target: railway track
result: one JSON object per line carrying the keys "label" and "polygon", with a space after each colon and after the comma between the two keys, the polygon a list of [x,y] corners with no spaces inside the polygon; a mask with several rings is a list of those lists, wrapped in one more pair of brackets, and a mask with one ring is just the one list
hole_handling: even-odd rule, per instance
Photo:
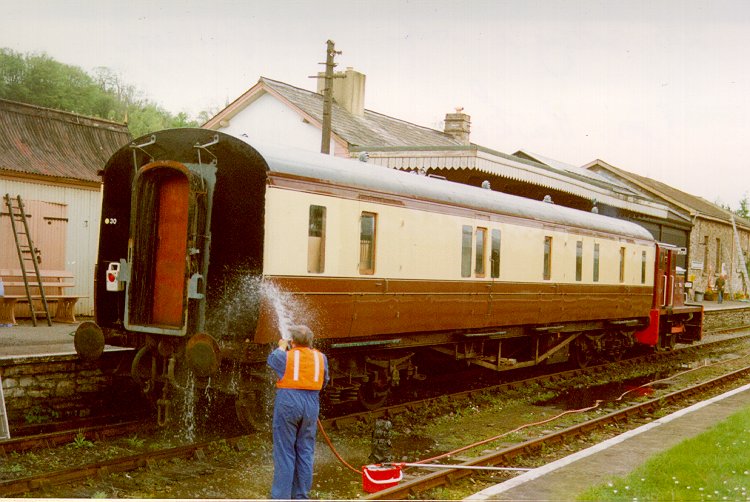
{"label": "railway track", "polygon": [[76,422],[63,430],[38,434],[22,435],[18,437],[0,441],[0,457],[12,452],[20,453],[42,448],[52,448],[73,442],[76,436],[82,434],[90,439],[98,441],[137,433],[141,434],[148,433],[154,429],[144,423],[145,417],[124,420],[120,417],[115,417],[112,423],[98,424],[93,424],[86,422]]}
{"label": "railway track", "polygon": [[[536,384],[542,384],[559,381],[564,381],[583,376],[594,376],[606,373],[615,373],[623,371],[628,368],[647,363],[665,362],[677,357],[687,357],[705,351],[731,344],[744,336],[730,338],[694,345],[688,345],[680,347],[672,351],[653,353],[631,358],[616,362],[610,362],[584,368],[571,369],[483,387],[479,388],[451,393],[448,397],[451,401],[457,402],[472,399],[478,395],[489,392],[504,392]],[[342,428],[363,420],[372,420],[386,416],[393,416],[403,413],[417,410],[434,402],[437,398],[427,398],[383,407],[379,409],[366,412],[360,412],[324,419],[323,423],[326,428]],[[733,329],[725,332],[737,331]]]}
{"label": "railway track", "polygon": [[726,385],[750,375],[750,365],[743,368],[699,384],[612,412],[602,416],[510,447],[462,462],[454,468],[446,468],[436,473],[432,468],[430,473],[416,477],[391,488],[366,496],[367,500],[398,500],[410,497],[416,497],[429,490],[451,484],[473,473],[468,468],[485,466],[492,467],[501,465],[507,467],[517,466],[519,460],[539,452],[548,447],[566,443],[569,439],[585,436],[597,431],[602,431],[615,424],[620,425],[638,417],[642,417],[660,410],[666,405],[682,403],[718,387]]}
{"label": "railway track", "polygon": [[[0,497],[17,496],[54,485],[79,481],[94,476],[137,469],[165,459],[200,457],[204,451],[222,441],[237,449],[243,441],[247,442],[247,436],[237,436],[231,438],[203,442],[121,457],[37,475],[0,482]],[[534,384],[567,380],[581,375],[593,376],[607,372],[621,371],[628,366],[645,363],[652,363],[673,358],[676,353],[687,356],[697,351],[709,350],[734,342],[737,338],[705,343],[699,346],[688,346],[672,352],[652,354],[633,359],[581,369],[570,370],[451,394],[447,398],[452,402],[471,399],[481,393],[506,391]],[[143,433],[143,422],[136,421],[116,427],[99,426],[95,428],[66,431],[0,442],[0,454],[14,451],[19,452],[69,443],[78,435],[82,433],[91,438],[102,439],[130,434],[134,432]],[[327,418],[321,421],[325,429],[341,428],[356,422],[371,421],[386,414],[392,416],[421,408],[447,397],[443,396],[395,405],[380,410]],[[466,472],[447,471],[427,475],[424,482],[412,481],[405,485],[406,495],[429,489],[465,476]],[[496,460],[478,459],[465,465],[495,465],[506,462],[514,452],[528,452],[552,441],[561,441],[552,435],[545,441],[532,441],[510,450]],[[570,430],[580,431],[597,426],[583,424]],[[398,492],[389,492],[382,495],[388,498],[398,498]],[[612,416],[626,416],[634,411],[622,411]],[[748,367],[742,371],[750,371]]]}

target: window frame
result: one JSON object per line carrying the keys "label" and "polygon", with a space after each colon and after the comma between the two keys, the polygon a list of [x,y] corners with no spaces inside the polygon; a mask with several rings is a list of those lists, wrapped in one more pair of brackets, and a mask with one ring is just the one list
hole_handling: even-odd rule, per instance
{"label": "window frame", "polygon": [[[360,275],[372,275],[375,273],[376,263],[377,225],[377,213],[369,211],[362,211],[360,215],[360,252],[358,269]],[[366,241],[363,238],[363,224],[367,217],[372,219],[372,237],[370,246],[369,263],[365,263],[364,259],[367,258],[364,254]]]}
{"label": "window frame", "polygon": [[[327,207],[314,204],[310,204],[309,208],[308,233],[308,253],[307,272],[314,274],[321,274],[325,272],[325,254]],[[311,270],[311,256],[313,252],[314,238],[321,238],[317,243],[318,258],[316,270]],[[320,213],[320,227],[319,231],[320,235],[313,235],[314,231],[314,218],[318,218],[314,213],[315,210],[322,210]]]}
{"label": "window frame", "polygon": [[553,242],[553,236],[545,236],[544,239],[543,276],[543,280],[551,280],[552,272],[552,264]]}
{"label": "window frame", "polygon": [[462,225],[461,242],[461,278],[467,278],[471,277],[473,253],[473,241],[474,233],[473,226],[469,225]]}
{"label": "window frame", "polygon": [[[487,242],[488,229],[485,227],[476,227],[474,234],[474,249],[473,256],[475,261],[474,266],[474,276],[482,278],[486,276]],[[481,244],[481,250],[480,247],[480,242]]]}
{"label": "window frame", "polygon": [[496,279],[500,277],[501,248],[502,238],[502,233],[500,229],[492,229],[490,239],[491,244],[490,247],[490,277]]}
{"label": "window frame", "polygon": [[593,282],[600,282],[600,243],[594,243],[593,271]]}
{"label": "window frame", "polygon": [[582,282],[583,266],[583,241],[576,241],[576,264],[575,277],[577,282]]}

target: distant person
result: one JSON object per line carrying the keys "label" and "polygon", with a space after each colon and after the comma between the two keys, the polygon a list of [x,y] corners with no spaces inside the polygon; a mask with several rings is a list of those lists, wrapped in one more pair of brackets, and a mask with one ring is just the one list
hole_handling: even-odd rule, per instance
{"label": "distant person", "polygon": [[319,409],[319,393],[329,380],[328,363],[325,355],[312,348],[313,332],[306,326],[299,325],[290,328],[291,340],[279,339],[277,348],[270,353],[266,362],[276,372],[278,379],[273,418],[273,449],[274,473],[271,495],[272,499],[307,499],[312,485],[314,453]]}
{"label": "distant person", "polygon": [[723,303],[724,291],[726,284],[726,279],[724,274],[720,274],[717,278],[715,282],[715,287],[717,291],[718,299],[719,304]]}

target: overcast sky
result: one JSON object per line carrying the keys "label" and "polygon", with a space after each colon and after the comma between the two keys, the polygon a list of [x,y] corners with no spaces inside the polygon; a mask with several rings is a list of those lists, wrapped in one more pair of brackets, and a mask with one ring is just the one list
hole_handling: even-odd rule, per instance
{"label": "overcast sky", "polygon": [[750,1],[573,0],[566,1],[500,0],[378,0],[148,1],[134,0],[22,1],[0,0],[0,46],[24,53],[45,53],[57,60],[90,71],[99,65],[112,69],[154,101],[174,113],[221,109],[265,76],[314,91],[317,83],[308,77],[323,69],[326,39],[336,41],[338,70],[351,66],[367,75],[365,106],[370,110],[438,129],[445,114],[460,106],[471,116],[472,142],[507,153],[523,149],[579,166],[598,158],[615,166],[665,182],[691,193],[735,207],[750,187],[747,147],[750,140]]}

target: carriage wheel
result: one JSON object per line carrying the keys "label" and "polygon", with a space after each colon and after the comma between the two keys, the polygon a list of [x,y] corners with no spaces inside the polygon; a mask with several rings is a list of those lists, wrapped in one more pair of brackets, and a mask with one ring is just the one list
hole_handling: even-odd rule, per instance
{"label": "carriage wheel", "polygon": [[246,391],[241,391],[237,396],[235,403],[235,408],[237,417],[243,427],[250,432],[268,431],[272,420],[273,406],[270,400],[270,394],[263,389],[259,388]]}
{"label": "carriage wheel", "polygon": [[662,350],[669,351],[674,350],[676,343],[676,335],[672,334],[665,334],[661,336],[660,342]]}
{"label": "carriage wheel", "polygon": [[359,388],[358,399],[363,407],[368,410],[374,410],[383,406],[388,398],[390,391],[390,387],[388,383],[384,378],[377,381],[372,380],[364,384]]}
{"label": "carriage wheel", "polygon": [[574,350],[574,362],[578,367],[583,368],[590,366],[597,358],[597,353],[593,343],[588,337],[582,335],[575,341]]}

